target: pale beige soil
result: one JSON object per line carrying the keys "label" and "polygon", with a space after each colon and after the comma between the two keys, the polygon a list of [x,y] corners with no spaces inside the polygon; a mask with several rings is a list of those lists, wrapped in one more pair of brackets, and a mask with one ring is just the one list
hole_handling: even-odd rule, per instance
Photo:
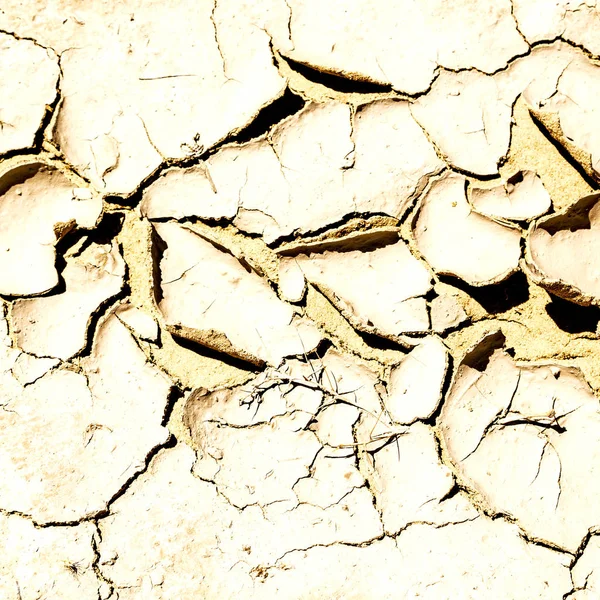
{"label": "pale beige soil", "polygon": [[0,100],[0,469],[0,600],[374,599],[600,599],[600,486],[600,257],[600,11],[594,2],[519,0],[446,2],[273,0],[129,1],[115,5],[10,0],[0,8],[0,69],[7,92]]}

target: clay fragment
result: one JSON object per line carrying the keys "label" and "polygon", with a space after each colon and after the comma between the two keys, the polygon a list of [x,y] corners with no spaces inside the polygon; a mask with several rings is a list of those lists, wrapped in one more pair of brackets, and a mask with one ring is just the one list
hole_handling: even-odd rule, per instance
{"label": "clay fragment", "polygon": [[139,308],[129,304],[123,304],[115,310],[116,316],[137,336],[143,340],[151,342],[157,342],[159,335],[159,328],[157,323],[151,315]]}
{"label": "clay fragment", "polygon": [[[1,440],[0,465],[5,476],[0,483],[0,508],[28,515],[38,524],[73,522],[96,515],[106,509],[109,501],[131,477],[144,468],[147,455],[167,440],[168,433],[162,422],[171,385],[155,367],[146,363],[146,358],[122,323],[113,315],[109,315],[99,326],[90,356],[81,361],[81,373],[67,368],[52,370],[23,388],[8,370],[0,379],[0,422],[4,434]],[[1,349],[0,365],[14,363],[19,352],[7,346]]]}
{"label": "clay fragment", "polygon": [[158,304],[170,331],[216,350],[259,365],[266,363],[278,365],[285,356],[299,355],[314,350],[322,337],[312,322],[295,314],[293,308],[280,300],[266,281],[235,257],[187,228],[174,224],[156,224],[156,231],[167,247],[160,262],[162,298]]}
{"label": "clay fragment", "polygon": [[429,135],[451,166],[478,175],[491,175],[497,173],[500,160],[508,151],[510,140],[511,101],[506,90],[496,82],[495,78],[473,71],[468,71],[457,73],[443,71],[433,85],[432,90],[411,105],[411,112],[417,121]]}
{"label": "clay fragment", "polygon": [[[396,242],[374,249],[340,252],[327,250],[318,253],[302,254],[288,258],[282,258],[283,269],[299,271],[311,283],[318,287],[357,329],[400,341],[402,334],[428,331],[429,319],[425,295],[432,288],[431,275],[428,269],[412,255],[407,244],[396,237]],[[298,282],[295,288],[288,291],[290,295],[301,288]]]}
{"label": "clay fragment", "polygon": [[[231,504],[241,509],[254,503],[264,507],[274,503],[294,507],[298,501],[326,508],[364,484],[364,479],[343,458],[339,464],[333,464],[338,457],[332,453],[338,444],[348,444],[346,454],[354,454],[352,428],[359,415],[355,407],[335,402],[326,383],[321,383],[316,371],[326,367],[328,360],[326,355],[322,367],[294,360],[286,363],[278,370],[268,369],[256,378],[237,388],[220,390],[206,394],[195,392],[186,402],[185,419],[192,438],[199,449],[199,456],[194,468],[195,475],[214,482]],[[314,463],[320,463],[320,472],[334,476],[333,480],[320,479]],[[352,416],[348,422],[335,409],[349,410]],[[332,496],[341,488],[346,491],[333,500]],[[349,485],[350,476],[354,478],[355,485]],[[249,446],[255,450],[250,454],[246,450]],[[331,501],[324,502],[325,494]],[[330,420],[334,412],[337,418]]]}
{"label": "clay fragment", "polygon": [[476,211],[486,216],[497,219],[504,219],[516,221],[529,221],[546,213],[551,208],[551,199],[539,176],[530,170],[517,173],[511,177],[502,185],[491,188],[482,188],[470,185],[470,201]]}
{"label": "clay fragment", "polygon": [[282,298],[290,302],[301,302],[306,292],[306,278],[298,261],[293,258],[291,259],[284,259],[280,261],[278,269],[279,285],[279,290]]}
{"label": "clay fragment", "polygon": [[86,344],[91,317],[98,308],[110,298],[119,293],[122,287],[125,273],[125,264],[114,241],[111,245],[101,245],[93,243],[76,255],[67,258],[67,264],[62,274],[65,284],[65,291],[54,295],[16,301],[13,305],[11,313],[13,328],[18,347],[26,352],[38,356],[50,357],[67,360],[82,350]]}
{"label": "clay fragment", "polygon": [[434,332],[440,334],[459,326],[468,318],[464,309],[454,296],[443,294],[434,298],[430,303],[430,311],[431,327]]}
{"label": "clay fragment", "polygon": [[[310,387],[294,386],[288,380],[292,378],[303,379],[312,373],[307,364],[291,360],[279,370],[268,369],[256,378],[237,388],[220,390],[205,395],[193,393],[187,401],[185,411],[185,421],[199,450],[199,456],[194,468],[196,474],[214,482],[231,504],[239,508],[254,504],[265,506],[274,502],[295,504],[298,500],[292,489],[295,482],[306,476],[320,448],[319,442],[313,432],[304,429],[321,404],[323,396],[316,385]],[[248,447],[254,448],[252,453],[247,452]]]}
{"label": "clay fragment", "polygon": [[55,267],[55,244],[70,230],[76,227],[87,229],[95,227],[102,212],[102,199],[88,190],[80,190],[59,171],[41,162],[29,161],[0,174],[0,294],[12,296],[27,296],[43,294],[58,285],[58,274]]}
{"label": "clay fragment", "polygon": [[304,502],[290,510],[289,505],[251,506],[239,512],[218,493],[221,489],[192,475],[194,452],[179,443],[175,448],[161,451],[144,474],[132,484],[130,492],[117,500],[112,514],[101,521],[100,570],[114,585],[121,599],[132,600],[153,595],[158,599],[178,598],[217,597],[263,598],[261,589],[254,586],[262,580],[267,568],[281,556],[296,549],[337,542],[355,544],[374,539],[382,534],[382,528],[368,491],[364,488],[356,489],[339,502],[324,509]]}
{"label": "clay fragment", "polygon": [[589,473],[594,472],[600,459],[598,432],[600,425],[600,412],[597,399],[577,368],[548,363],[530,364],[516,363],[502,347],[504,337],[498,335],[482,340],[459,366],[442,409],[440,431],[447,451],[466,485],[478,491],[491,511],[511,515],[533,539],[543,540],[574,554],[588,531],[598,526],[600,514],[593,494],[581,494],[581,489],[590,487]]}
{"label": "clay fragment", "polygon": [[443,164],[420,128],[411,116],[408,102],[384,100],[361,105],[354,114],[348,105],[337,102],[307,104],[301,111],[277,125],[265,136],[241,145],[228,145],[206,159],[202,166],[189,169],[182,174],[177,171],[169,171],[148,188],[141,210],[151,218],[193,216],[204,218],[230,218],[233,209],[235,216],[234,224],[243,231],[262,235],[267,243],[272,243],[284,236],[315,231],[339,221],[351,213],[381,213],[399,218],[406,212],[415,196],[423,189],[429,177],[443,169]]}
{"label": "clay fragment", "polygon": [[[295,482],[309,474],[309,468],[321,446],[312,432],[304,431],[298,432],[294,423],[286,423],[276,419],[267,427],[232,429],[225,426],[207,423],[201,424],[204,428],[203,436],[207,438],[210,448],[202,448],[203,453],[208,454],[208,459],[218,459],[218,470],[213,479],[217,486],[232,505],[240,509],[252,504],[264,506],[274,502],[290,503],[294,504],[298,501],[292,489]],[[203,473],[206,467],[198,464],[198,473]],[[253,448],[252,454],[248,454],[248,448]]]}
{"label": "clay fragment", "polygon": [[466,181],[463,177],[455,175],[445,175],[433,182],[420,201],[418,212],[413,222],[413,233],[418,248],[425,259],[438,274],[455,276],[474,286],[480,286],[501,282],[517,270],[521,253],[520,244],[521,234],[519,229],[493,221],[475,212],[467,202],[465,187]]}
{"label": "clay fragment", "polygon": [[425,420],[432,416],[437,409],[442,397],[442,389],[448,368],[449,356],[447,349],[437,337],[429,336],[411,350],[398,366],[392,368],[388,385],[388,394],[385,404],[391,418],[396,422],[402,424],[410,424],[418,420]]}
{"label": "clay fragment", "polygon": [[[348,214],[378,212],[399,218],[406,212],[412,199],[422,190],[429,177],[441,170],[443,164],[436,155],[433,148],[411,116],[407,102],[380,101],[361,106],[353,117],[348,106],[336,103],[321,105],[309,104],[298,114],[274,129],[265,141],[257,143],[270,151],[258,165],[260,171],[247,169],[248,160],[237,161],[237,168],[231,167],[228,177],[239,171],[237,188],[229,192],[240,197],[240,207],[234,224],[246,231],[262,234],[268,243],[296,231],[302,233],[313,231],[340,220]],[[266,190],[261,184],[267,172],[273,181]],[[243,148],[238,151],[242,160],[252,147]],[[288,201],[281,202],[281,194]]]}
{"label": "clay fragment", "polygon": [[37,133],[45,116],[47,105],[51,105],[56,97],[59,72],[57,57],[51,50],[47,50],[27,39],[18,39],[3,32],[0,35],[0,77],[4,91],[0,100],[0,155],[13,151],[32,147]]}
{"label": "clay fragment", "polygon": [[451,7],[442,0],[430,0],[416,4],[406,0],[333,2],[324,7],[315,0],[290,1],[290,36],[294,46],[284,54],[295,60],[312,66],[317,69],[338,74],[351,79],[389,85],[398,91],[413,94],[425,92],[433,80],[436,69],[440,66],[455,70],[474,68],[490,73],[503,68],[511,58],[528,51],[528,45],[519,34],[511,14],[511,6],[508,1],[479,3],[475,12],[470,2],[453,3]]}
{"label": "clay fragment", "polygon": [[155,0],[143,5],[128,1],[114,7],[83,6],[77,2],[50,5],[41,12],[35,2],[5,6],[0,19],[0,30],[15,31],[19,37],[28,37],[54,49],[61,57],[61,100],[51,133],[53,142],[58,145],[69,163],[104,193],[129,195],[166,159],[183,159],[197,156],[251,122],[263,108],[281,96],[285,89],[285,81],[274,66],[270,42],[285,50],[288,11],[284,3],[241,3],[227,0],[201,4],[188,0],[170,6]]}
{"label": "clay fragment", "polygon": [[211,176],[209,164],[202,164],[184,168],[172,168],[168,170],[150,185],[144,188],[142,201],[140,205],[141,215],[150,219],[169,218],[181,219],[190,216],[196,216],[203,219],[232,219],[236,214],[238,206],[233,197],[227,198],[218,195],[216,186]]}
{"label": "clay fragment", "polygon": [[[435,438],[430,427],[420,423],[411,426],[408,432],[365,458],[369,465],[370,476],[368,478],[376,500],[376,505],[381,514],[387,535],[395,535],[410,523],[417,521],[443,525],[477,519],[478,515],[477,511],[464,496],[459,495],[447,500],[443,500],[454,486],[454,478],[449,468],[441,462],[437,451]],[[410,480],[410,486],[405,485]]]}
{"label": "clay fragment", "polygon": [[85,523],[72,527],[60,527],[36,528],[29,520],[17,515],[2,515],[0,517],[0,534],[4,544],[4,551],[0,559],[0,595],[7,600],[52,597],[69,598],[107,598],[110,591],[109,586],[98,579],[93,567],[95,560],[93,546],[96,528],[93,523]]}
{"label": "clay fragment", "polygon": [[455,72],[442,71],[433,83],[431,90],[411,104],[411,112],[448,163],[457,170],[480,176],[497,176],[501,165],[510,151],[513,106],[519,95],[523,94],[530,99],[530,103],[546,98],[555,91],[556,82],[570,62],[580,60],[579,54],[571,47],[561,42],[534,47],[529,54],[514,61],[507,68],[492,75],[471,70]]}
{"label": "clay fragment", "polygon": [[581,166],[588,176],[596,181],[600,181],[600,135],[597,131],[596,123],[600,121],[600,111],[595,100],[600,92],[600,67],[583,55],[575,55],[562,70],[553,87],[537,94],[528,92],[524,95],[532,113],[549,133]]}
{"label": "clay fragment", "polygon": [[561,214],[549,216],[536,221],[531,225],[528,232],[525,259],[526,272],[536,283],[556,295],[581,305],[600,305],[600,269],[598,265],[598,258],[600,251],[600,194],[594,194],[583,198],[574,205]]}

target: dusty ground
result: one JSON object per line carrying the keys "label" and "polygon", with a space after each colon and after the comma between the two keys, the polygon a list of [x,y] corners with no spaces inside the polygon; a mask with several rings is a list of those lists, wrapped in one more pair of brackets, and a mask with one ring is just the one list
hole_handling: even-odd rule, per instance
{"label": "dusty ground", "polygon": [[595,491],[600,471],[600,215],[600,11],[594,0],[423,1],[395,0],[126,1],[118,3],[7,1],[0,8],[0,413],[1,600],[78,599],[126,600],[243,599],[600,599],[600,507]]}

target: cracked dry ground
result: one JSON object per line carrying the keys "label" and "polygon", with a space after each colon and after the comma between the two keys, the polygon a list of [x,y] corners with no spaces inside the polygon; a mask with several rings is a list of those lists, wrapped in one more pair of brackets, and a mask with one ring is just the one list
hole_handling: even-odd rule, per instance
{"label": "cracked dry ground", "polygon": [[0,6],[0,520],[0,600],[375,599],[600,599],[600,143],[600,9],[595,0],[236,0],[127,0],[116,2],[5,0]]}

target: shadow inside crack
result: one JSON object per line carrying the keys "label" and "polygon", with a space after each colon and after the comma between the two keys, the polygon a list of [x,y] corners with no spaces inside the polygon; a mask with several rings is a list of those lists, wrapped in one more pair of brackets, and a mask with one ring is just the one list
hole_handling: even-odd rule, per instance
{"label": "shadow inside crack", "polygon": [[[55,262],[55,266],[58,272],[58,284],[44,294],[40,294],[40,297],[47,297],[59,295],[66,291],[66,284],[63,275],[63,273],[67,265],[65,254],[83,239],[83,244],[77,253],[80,253],[92,244],[110,245],[120,231],[123,225],[124,217],[123,213],[117,212],[113,213],[104,213],[100,221],[94,229],[90,230],[74,228],[67,231],[61,239],[57,241],[55,247],[56,253]],[[123,288],[128,288],[126,281]],[[122,292],[117,296],[122,296]]]}
{"label": "shadow inside crack", "polygon": [[551,300],[546,306],[546,312],[559,328],[567,333],[573,334],[577,334],[586,332],[595,333],[600,321],[600,308],[593,306],[581,306],[560,298],[553,296]]}
{"label": "shadow inside crack", "polygon": [[[407,347],[400,343],[386,337],[381,336],[377,334],[359,330],[355,328],[355,331],[366,345],[373,349],[385,351],[386,350],[391,350],[396,352],[407,353]],[[412,336],[406,335],[406,339],[412,339],[419,340],[420,336]]]}
{"label": "shadow inside crack", "polygon": [[252,122],[237,133],[226,140],[227,143],[236,142],[234,143],[242,144],[262,136],[268,132],[275,126],[286,118],[295,114],[304,108],[306,103],[303,98],[295,94],[287,88],[281,97],[264,107],[252,121]]}
{"label": "shadow inside crack", "polygon": [[244,360],[219,351],[184,337],[171,333],[173,341],[179,346],[202,356],[208,357],[240,370],[252,373],[257,373],[263,370],[262,368]]}
{"label": "shadow inside crack", "polygon": [[489,314],[499,314],[507,311],[526,302],[529,298],[529,285],[526,277],[520,270],[501,283],[488,285],[480,287],[471,286],[459,279],[443,276],[439,279],[467,293],[485,309]]}
{"label": "shadow inside crack", "polygon": [[320,84],[337,92],[344,93],[384,93],[392,90],[391,85],[386,85],[362,79],[346,77],[331,72],[327,72],[293,60],[287,57],[280,57],[288,64],[291,69],[299,74],[312,83]]}
{"label": "shadow inside crack", "polygon": [[541,117],[541,113],[537,114],[534,110],[529,110],[529,113],[533,122],[544,136],[555,148],[561,156],[581,177],[593,190],[597,190],[599,186],[597,182],[588,174],[582,164],[578,161],[576,157],[571,154],[568,149],[560,143],[560,140],[556,139]]}

